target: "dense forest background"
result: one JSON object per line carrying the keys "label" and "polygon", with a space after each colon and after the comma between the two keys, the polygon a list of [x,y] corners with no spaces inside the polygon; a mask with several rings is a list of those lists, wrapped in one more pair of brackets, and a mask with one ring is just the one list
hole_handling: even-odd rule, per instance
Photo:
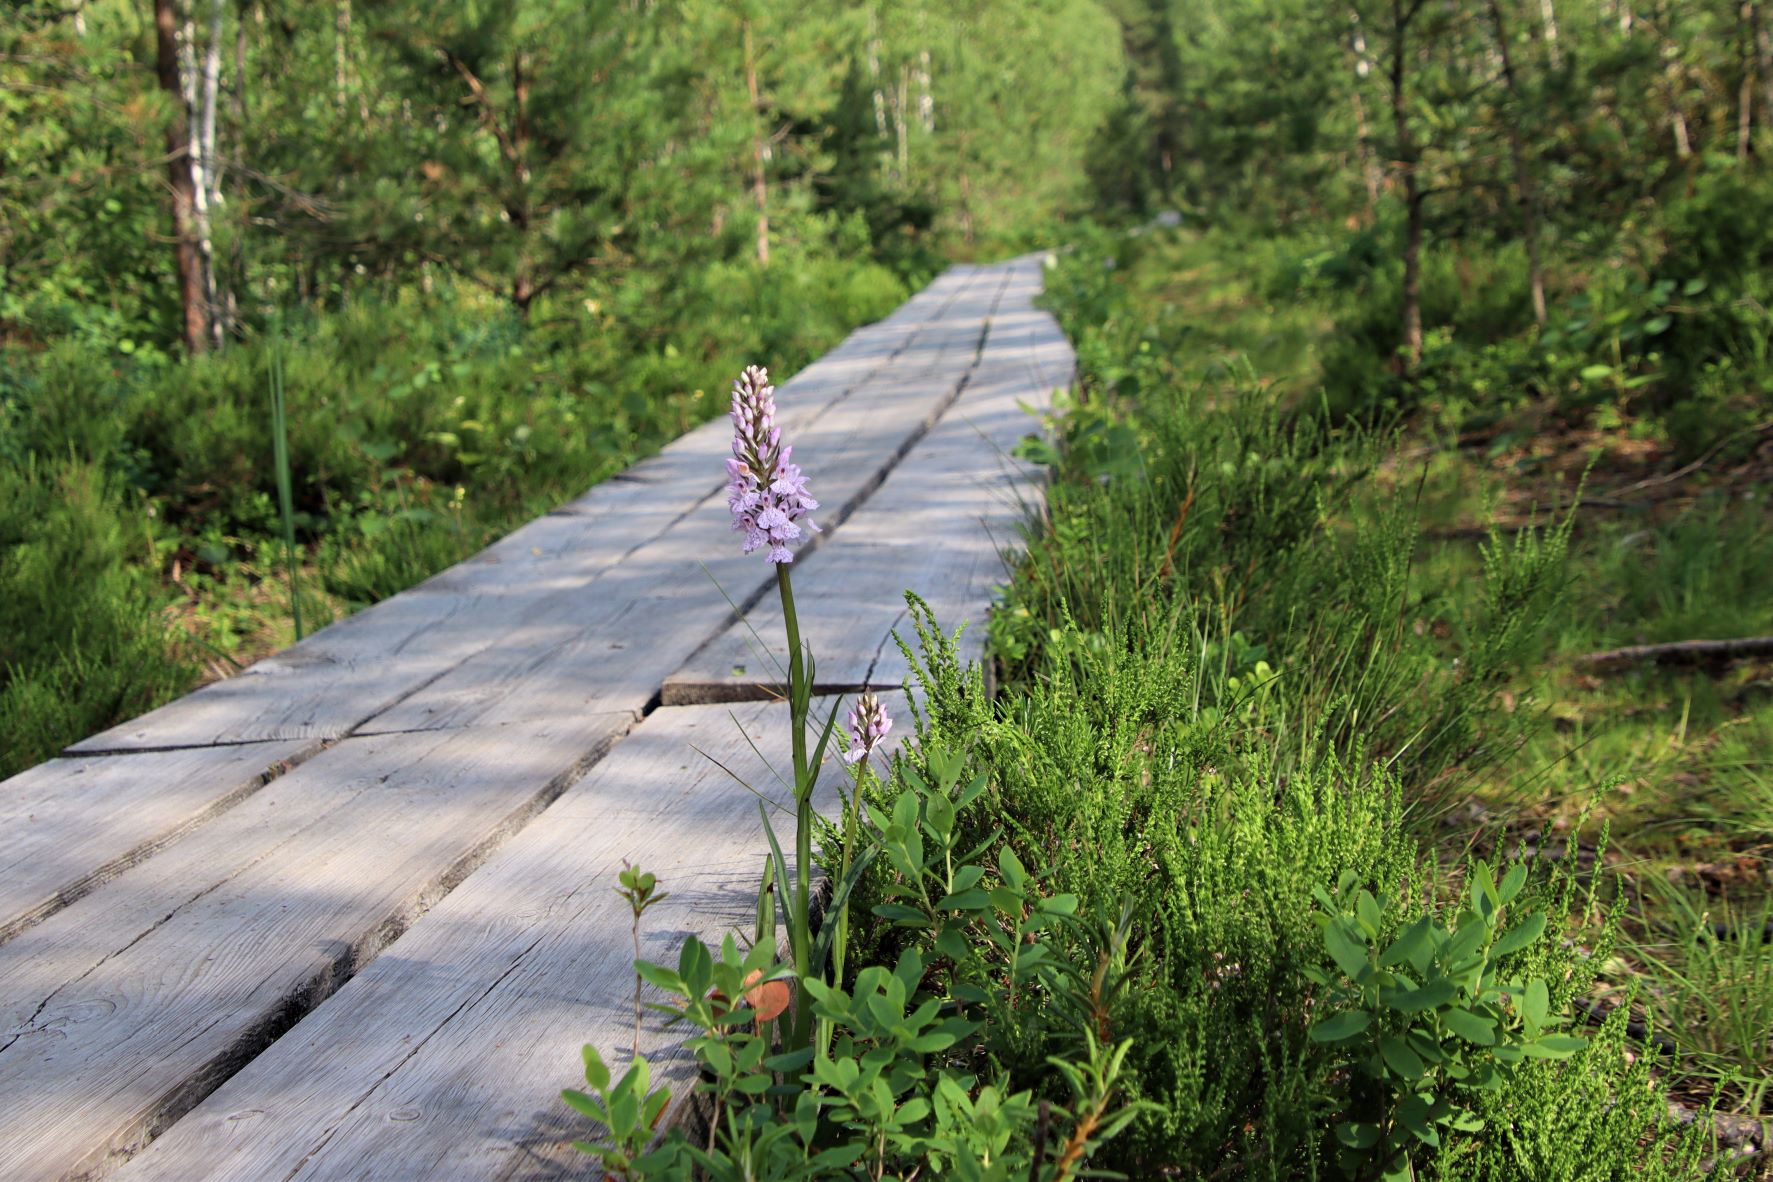
{"label": "dense forest background", "polygon": [[[1074,0],[806,5],[688,0],[428,4],[396,0],[21,0],[0,27],[0,772],[284,644],[305,628],[411,584],[721,409],[724,374],[756,359],[786,373],[894,305],[948,261],[1076,240],[1087,220],[1142,224],[1167,211],[1238,240],[1268,301],[1324,300],[1336,310],[1316,398],[1354,422],[1414,421],[1452,436],[1496,423],[1623,426],[1689,460],[1749,446],[1764,416],[1773,194],[1760,161],[1773,147],[1773,18],[1757,0],[1633,4],[1622,0]],[[289,472],[289,535],[279,498],[279,468]]]}

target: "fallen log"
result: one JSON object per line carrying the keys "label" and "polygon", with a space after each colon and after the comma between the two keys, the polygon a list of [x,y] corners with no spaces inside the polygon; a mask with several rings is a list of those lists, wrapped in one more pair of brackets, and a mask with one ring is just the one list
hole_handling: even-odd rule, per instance
{"label": "fallen log", "polygon": [[1619,666],[1646,662],[1665,663],[1700,663],[1738,659],[1745,657],[1773,655],[1773,635],[1719,640],[1694,640],[1631,646],[1587,654],[1577,658],[1576,664],[1586,667]]}

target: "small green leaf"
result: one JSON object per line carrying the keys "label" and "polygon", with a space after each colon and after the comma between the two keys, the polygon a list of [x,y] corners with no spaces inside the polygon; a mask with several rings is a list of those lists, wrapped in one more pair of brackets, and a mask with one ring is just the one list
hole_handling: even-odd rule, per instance
{"label": "small green leaf", "polygon": [[1324,928],[1324,938],[1327,949],[1336,963],[1349,978],[1360,981],[1369,967],[1366,947],[1348,930],[1353,926],[1344,918],[1340,918]]}
{"label": "small green leaf", "polygon": [[962,932],[954,927],[944,927],[935,940],[934,947],[936,952],[957,964],[966,960],[971,948]]}
{"label": "small green leaf", "polygon": [[563,1100],[571,1107],[586,1117],[601,1123],[607,1123],[606,1114],[602,1106],[594,1099],[586,1094],[573,1089],[565,1089],[561,1094]]}
{"label": "small green leaf", "polygon": [[1429,936],[1432,920],[1430,916],[1424,915],[1404,929],[1385,951],[1380,962],[1383,967],[1393,967],[1406,961],[1414,964],[1419,956],[1428,949],[1430,941]]}
{"label": "small green leaf", "polygon": [[1544,1023],[1549,1011],[1549,995],[1546,983],[1543,979],[1536,978],[1529,982],[1519,998],[1520,1012],[1530,1033],[1536,1032]]}
{"label": "small green leaf", "polygon": [[1426,1068],[1422,1061],[1403,1039],[1393,1036],[1387,1036],[1379,1039],[1379,1052],[1386,1065],[1395,1073],[1406,1080],[1413,1081],[1420,1078],[1425,1072]]}
{"label": "small green leaf", "polygon": [[682,978],[679,974],[661,966],[643,961],[635,961],[634,966],[635,972],[646,981],[665,992],[681,996],[687,996],[688,991]]}
{"label": "small green leaf", "polygon": [[1493,909],[1501,904],[1493,871],[1487,862],[1478,861],[1473,868],[1474,883],[1483,898],[1489,901]]}
{"label": "small green leaf", "polygon": [[1482,1046],[1493,1046],[1496,1041],[1496,1031],[1493,1023],[1462,1008],[1452,1007],[1442,1011],[1440,1017],[1449,1030],[1471,1043]]}
{"label": "small green leaf", "polygon": [[609,1087],[610,1073],[596,1048],[590,1044],[585,1044],[582,1049],[586,1080],[595,1091],[603,1092]]}
{"label": "small green leaf", "polygon": [[1398,1120],[1417,1138],[1431,1146],[1439,1147],[1440,1139],[1429,1118],[1431,1109],[1429,1103],[1419,1095],[1411,1095],[1404,1098],[1399,1104],[1397,1110]]}
{"label": "small green leaf", "polygon": [[990,895],[985,889],[976,888],[961,890],[945,896],[936,903],[937,911],[981,911],[990,906]]}
{"label": "small green leaf", "polygon": [[1060,893],[1038,900],[1034,909],[1043,914],[1069,916],[1075,914],[1080,901],[1079,896],[1068,893]]}
{"label": "small green leaf", "polygon": [[1546,917],[1539,913],[1532,913],[1501,937],[1491,948],[1491,957],[1498,957],[1507,955],[1527,947],[1534,943],[1544,931],[1546,926]]}
{"label": "small green leaf", "polygon": [[1546,1035],[1535,1041],[1523,1044],[1520,1049],[1530,1057],[1542,1059],[1564,1059],[1587,1045],[1586,1040],[1577,1036],[1559,1035]]}
{"label": "small green leaf", "polygon": [[1346,1011],[1326,1019],[1314,1025],[1309,1032],[1313,1041],[1321,1043],[1334,1043],[1348,1040],[1365,1031],[1370,1024],[1370,1016],[1364,1011]]}
{"label": "small green leaf", "polygon": [[1504,904],[1508,904],[1517,896],[1524,885],[1527,877],[1527,869],[1525,863],[1517,863],[1510,870],[1504,878],[1498,889],[1500,901]]}
{"label": "small green leaf", "polygon": [[1379,1127],[1373,1123],[1345,1121],[1338,1123],[1335,1130],[1338,1141],[1349,1148],[1359,1150],[1371,1149],[1377,1142],[1379,1137]]}
{"label": "small green leaf", "polygon": [[1382,914],[1378,902],[1370,892],[1363,889],[1357,897],[1356,914],[1369,940],[1378,938],[1382,921]]}
{"label": "small green leaf", "polygon": [[1490,929],[1483,919],[1473,916],[1460,926],[1452,938],[1440,951],[1441,964],[1450,967],[1458,965],[1482,946]]}
{"label": "small green leaf", "polygon": [[1402,1012],[1412,1013],[1444,1006],[1458,995],[1458,988],[1452,981],[1438,977],[1417,989],[1394,988],[1382,990],[1381,995],[1392,1007]]}

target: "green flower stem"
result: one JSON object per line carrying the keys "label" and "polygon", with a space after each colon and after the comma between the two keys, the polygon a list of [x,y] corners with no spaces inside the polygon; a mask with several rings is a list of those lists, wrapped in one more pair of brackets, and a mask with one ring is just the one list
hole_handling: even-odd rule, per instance
{"label": "green flower stem", "polygon": [[[867,760],[863,759],[855,764],[853,796],[845,821],[845,834],[841,867],[836,881],[843,884],[848,878],[859,830],[859,813],[865,782],[869,769]],[[847,899],[836,917],[836,935],[831,949],[832,971],[830,983],[840,989],[843,985],[849,926],[849,911]]]}
{"label": "green flower stem", "polygon": [[[812,793],[818,769],[808,766],[806,730],[812,687],[806,684],[805,668],[788,563],[780,563],[776,569],[789,649],[788,688],[791,722],[796,815],[794,899],[789,918],[789,939],[796,971],[804,978],[811,974],[810,892],[812,853]],[[793,1045],[805,1046],[811,1035],[811,1004],[803,989],[796,1000]]]}

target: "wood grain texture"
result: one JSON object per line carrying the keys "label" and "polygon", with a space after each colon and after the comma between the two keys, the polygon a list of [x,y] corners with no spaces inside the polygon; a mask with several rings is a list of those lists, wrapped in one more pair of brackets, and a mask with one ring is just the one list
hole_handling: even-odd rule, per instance
{"label": "wood grain texture", "polygon": [[[774,586],[773,571],[760,555],[739,554],[723,492],[717,491],[693,511],[605,572],[589,588],[561,597],[490,646],[360,727],[365,734],[501,723],[548,717],[563,712],[638,709],[658,693],[664,678],[734,618],[734,607],[747,607]],[[998,267],[948,304],[943,321],[920,331],[885,377],[871,381],[813,416],[789,437],[822,509],[813,515],[829,531],[819,538],[842,536],[844,519],[876,489],[885,475],[937,420],[973,367],[987,321],[1011,270]],[[793,408],[781,399],[785,422]]]}
{"label": "wood grain texture", "polygon": [[8,1133],[0,1142],[0,1179],[47,1179],[101,1174],[189,1108],[379,951],[549,801],[632,724],[632,716],[590,716],[552,725],[346,740],[277,780],[198,830],[0,947],[0,1108],[9,1114]]}
{"label": "wood grain texture", "polygon": [[[786,764],[786,709],[778,704],[656,710],[602,762],[359,975],[121,1171],[120,1182],[193,1179],[458,1179],[591,1177],[586,1160],[567,1144],[587,1127],[557,1100],[561,1087],[583,1086],[576,1047],[591,1041],[619,1071],[633,1040],[633,957],[626,906],[613,892],[624,858],[658,874],[670,896],[648,913],[642,932],[643,956],[672,963],[686,933],[716,944],[728,929],[748,929],[766,846],[755,797],[709,760],[711,755],[779,802],[787,797],[750,745],[779,765]],[[687,1093],[693,1067],[681,1047],[682,1030],[666,1030],[649,1014],[641,1048],[679,1100]],[[822,779],[820,801],[829,808],[848,779],[835,763]]]}
{"label": "wood grain texture", "polygon": [[[95,754],[283,739],[330,739],[345,735],[504,636],[510,628],[549,614],[562,600],[660,534],[719,490],[728,430],[716,419],[667,446],[661,453],[519,530],[485,552],[405,592],[322,630],[240,673],[71,746],[67,754]],[[924,356],[957,303],[993,278],[977,267],[956,267],[886,320],[862,330],[783,387],[784,424],[808,423],[870,375]]]}
{"label": "wood grain texture", "polygon": [[[1010,455],[1018,440],[1039,428],[1026,410],[1047,408],[1053,388],[1070,385],[1074,355],[1051,317],[1031,306],[1039,284],[1039,262],[1020,259],[992,324],[980,365],[951,409],[831,540],[795,568],[795,585],[801,636],[816,656],[818,685],[827,692],[901,684],[911,671],[893,638],[894,629],[907,627],[905,591],[914,590],[929,604],[945,632],[964,625],[962,656],[981,654],[988,606],[1004,574],[1001,552],[1013,547],[1029,502],[1038,497],[1038,472]],[[768,596],[665,680],[664,704],[750,700],[777,695],[788,655],[778,599]]]}
{"label": "wood grain texture", "polygon": [[280,742],[223,748],[105,757],[51,760],[0,783],[0,943],[5,941],[259,789],[265,783],[319,748],[318,742]]}

